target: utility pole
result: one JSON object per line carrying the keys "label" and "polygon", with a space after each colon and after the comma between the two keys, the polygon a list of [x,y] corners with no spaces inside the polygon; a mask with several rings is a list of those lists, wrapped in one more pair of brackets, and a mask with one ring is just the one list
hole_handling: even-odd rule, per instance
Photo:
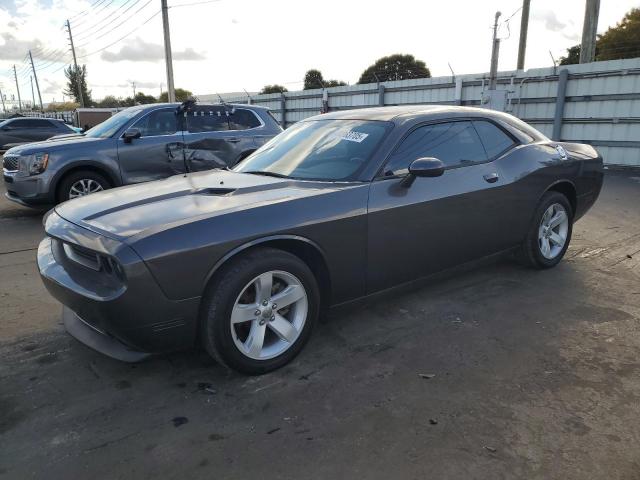
{"label": "utility pole", "polygon": [[70,44],[74,62],[76,78],[77,87],[78,91],[78,96],[80,107],[84,108],[84,99],[83,97],[81,76],[78,68],[76,56],[70,24],[69,20],[67,18],[66,25],[68,32]]}
{"label": "utility pole", "polygon": [[585,16],[583,26],[582,41],[580,51],[580,56],[579,63],[587,63],[595,61],[595,53],[597,29],[600,4],[600,0],[586,0]]}
{"label": "utility pole", "polygon": [[136,90],[136,86],[135,82],[131,82],[131,83],[133,90],[133,97],[135,103]]}
{"label": "utility pole", "polygon": [[21,100],[19,87],[15,64],[13,65],[14,75],[16,86],[17,91],[19,106],[19,111],[22,111],[22,105]]}
{"label": "utility pole", "polygon": [[489,90],[495,90],[497,83],[497,74],[498,66],[499,48],[500,40],[497,36],[498,22],[499,17],[501,16],[501,11],[496,11],[495,18],[493,30],[493,36],[492,51],[490,71],[489,80]]}
{"label": "utility pole", "polygon": [[[43,105],[37,75],[32,56],[31,50],[29,50],[29,56],[32,68],[33,74],[34,79],[35,77],[36,86],[38,94],[40,107],[41,112],[43,109]],[[34,106],[35,104],[35,98],[34,100]]]}
{"label": "utility pole", "polygon": [[524,70],[525,57],[527,38],[529,17],[530,7],[530,0],[523,0],[522,12],[521,17],[521,23],[519,45],[517,63],[517,70]]}
{"label": "utility pole", "polygon": [[35,98],[33,86],[33,76],[30,75],[30,81],[32,96],[32,105],[31,110],[34,110],[35,104],[36,106],[35,99]]}
{"label": "utility pole", "polygon": [[173,73],[172,58],[168,12],[167,0],[161,0],[161,6],[164,36],[165,58],[167,78],[168,103],[172,103],[176,101]]}
{"label": "utility pole", "polygon": [[4,96],[1,89],[0,90],[0,98],[2,102],[2,104],[3,112],[6,113],[6,109],[5,105]]}

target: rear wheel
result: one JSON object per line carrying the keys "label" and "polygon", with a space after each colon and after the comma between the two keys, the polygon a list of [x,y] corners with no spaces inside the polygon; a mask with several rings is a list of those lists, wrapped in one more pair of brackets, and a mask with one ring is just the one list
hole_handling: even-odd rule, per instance
{"label": "rear wheel", "polygon": [[96,172],[88,170],[81,170],[69,174],[62,180],[58,189],[57,199],[59,203],[76,198],[107,189],[111,186],[104,176]]}
{"label": "rear wheel", "polygon": [[558,264],[565,254],[571,239],[573,220],[573,210],[568,200],[562,193],[550,191],[544,194],[537,208],[527,237],[521,248],[520,256],[522,261],[527,265],[538,269],[550,268]]}
{"label": "rear wheel", "polygon": [[319,308],[319,292],[317,282],[309,267],[296,256],[280,250],[268,248],[261,248],[252,251],[233,261],[220,274],[206,292],[202,312],[202,340],[205,348],[218,362],[246,374],[261,374],[281,367],[293,359],[300,351],[308,339],[318,316]]}

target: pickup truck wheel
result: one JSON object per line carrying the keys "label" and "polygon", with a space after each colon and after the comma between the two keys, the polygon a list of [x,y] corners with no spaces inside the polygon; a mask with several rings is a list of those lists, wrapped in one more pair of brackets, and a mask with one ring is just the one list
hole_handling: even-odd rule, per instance
{"label": "pickup truck wheel", "polygon": [[64,177],[58,189],[57,199],[59,203],[72,199],[83,196],[110,188],[110,184],[104,176],[95,172],[87,170],[73,172],[65,177]]}
{"label": "pickup truck wheel", "polygon": [[315,277],[307,265],[297,257],[287,252],[271,248],[259,248],[248,253],[231,262],[208,288],[203,302],[201,339],[207,352],[220,363],[243,373],[252,375],[261,374],[280,368],[289,362],[300,352],[310,335],[319,313],[319,290]]}

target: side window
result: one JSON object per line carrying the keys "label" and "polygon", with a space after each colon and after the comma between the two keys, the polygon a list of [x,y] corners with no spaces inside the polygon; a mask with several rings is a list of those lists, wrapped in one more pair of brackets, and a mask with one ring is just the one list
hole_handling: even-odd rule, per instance
{"label": "side window", "polygon": [[133,126],[133,128],[137,128],[141,131],[142,137],[155,136],[170,135],[177,132],[177,117],[174,109],[164,109],[162,110],[157,110],[152,112]]}
{"label": "side window", "polygon": [[223,131],[229,130],[229,125],[227,113],[224,108],[214,107],[205,107],[197,108],[196,106],[193,110],[186,112],[186,127],[189,132],[194,133],[206,132]]}
{"label": "side window", "polygon": [[492,123],[487,121],[473,121],[473,124],[480,137],[486,151],[487,155],[490,159],[496,157],[514,144],[514,140],[510,137],[498,127]]}
{"label": "side window", "polygon": [[15,129],[20,128],[27,128],[31,127],[29,120],[25,119],[17,119],[19,120],[15,120],[9,124],[7,125],[10,127]]}
{"label": "side window", "polygon": [[33,125],[37,128],[48,128],[46,129],[56,128],[54,124],[51,121],[47,120],[35,120],[36,124],[37,125]]}
{"label": "side window", "polygon": [[244,130],[254,128],[261,126],[261,123],[253,112],[249,110],[243,109],[235,109],[235,111],[229,115],[229,128],[232,130]]}
{"label": "side window", "polygon": [[407,136],[392,155],[385,169],[385,175],[405,173],[410,163],[421,157],[435,157],[442,161],[446,167],[456,167],[487,161],[487,155],[475,129],[469,120],[456,122],[442,123],[419,127]]}

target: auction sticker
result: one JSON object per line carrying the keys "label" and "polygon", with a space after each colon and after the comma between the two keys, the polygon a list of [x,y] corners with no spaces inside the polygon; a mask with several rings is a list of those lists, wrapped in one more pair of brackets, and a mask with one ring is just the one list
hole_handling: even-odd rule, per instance
{"label": "auction sticker", "polygon": [[354,142],[360,143],[367,138],[369,134],[354,131],[350,131],[340,137],[341,139]]}

